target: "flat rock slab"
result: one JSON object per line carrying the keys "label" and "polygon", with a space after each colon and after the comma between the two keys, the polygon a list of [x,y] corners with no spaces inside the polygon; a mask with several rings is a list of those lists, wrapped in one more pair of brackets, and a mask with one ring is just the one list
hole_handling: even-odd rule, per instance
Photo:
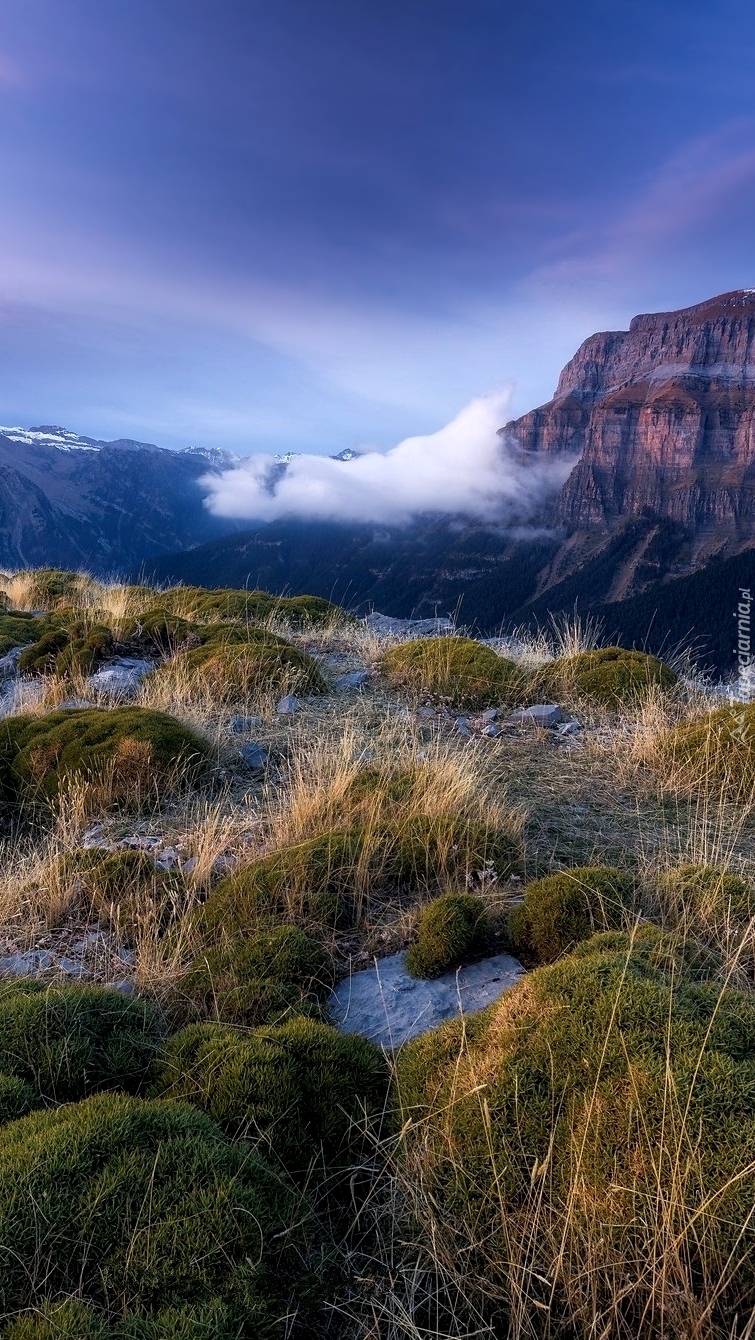
{"label": "flat rock slab", "polygon": [[396,635],[411,638],[424,637],[433,637],[446,634],[451,634],[455,632],[455,626],[449,618],[437,618],[413,620],[396,618],[375,612],[366,616],[363,621],[365,626],[372,631],[382,635]]}
{"label": "flat rock slab", "polygon": [[329,1000],[329,1009],[338,1028],[344,1033],[359,1033],[387,1049],[393,1049],[457,1016],[476,1013],[498,999],[524,975],[525,970],[515,957],[502,953],[431,980],[418,980],[408,974],[405,964],[405,951],[380,960],[371,968],[354,974],[337,985]]}
{"label": "flat rock slab", "polygon": [[510,717],[511,722],[524,725],[533,725],[544,729],[556,727],[563,719],[563,713],[560,707],[554,704],[539,704],[514,711]]}

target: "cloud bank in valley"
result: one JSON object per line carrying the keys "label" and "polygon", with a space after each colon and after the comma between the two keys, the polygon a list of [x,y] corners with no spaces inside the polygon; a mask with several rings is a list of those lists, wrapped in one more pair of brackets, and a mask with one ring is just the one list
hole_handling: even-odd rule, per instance
{"label": "cloud bank in valley", "polygon": [[574,463],[574,459],[525,459],[497,433],[507,417],[510,392],[473,399],[452,421],[435,433],[407,438],[386,452],[367,451],[348,461],[315,455],[297,455],[284,465],[270,455],[254,455],[218,475],[206,476],[202,482],[208,491],[207,506],[218,516],[266,522],[287,518],[363,523],[404,524],[425,513],[460,514],[490,523],[511,524],[525,520],[564,482]]}

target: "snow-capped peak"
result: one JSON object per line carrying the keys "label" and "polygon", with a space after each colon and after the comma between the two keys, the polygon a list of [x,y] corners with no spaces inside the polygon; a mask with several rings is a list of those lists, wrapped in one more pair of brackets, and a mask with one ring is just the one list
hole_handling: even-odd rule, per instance
{"label": "snow-capped peak", "polygon": [[82,436],[56,425],[44,425],[30,428],[0,426],[0,434],[13,441],[29,445],[49,446],[64,451],[99,451],[103,444],[94,439]]}

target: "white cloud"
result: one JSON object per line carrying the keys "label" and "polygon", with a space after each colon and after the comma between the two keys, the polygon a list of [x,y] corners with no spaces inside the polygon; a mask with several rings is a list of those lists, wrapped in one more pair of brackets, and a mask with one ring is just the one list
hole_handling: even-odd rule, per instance
{"label": "white cloud", "polygon": [[461,514],[484,521],[507,524],[530,517],[546,495],[555,492],[573,467],[574,458],[522,459],[514,445],[502,440],[497,431],[508,418],[510,391],[472,400],[450,423],[435,433],[408,438],[386,452],[368,451],[348,463],[317,455],[303,455],[293,458],[284,471],[271,455],[255,455],[217,476],[206,476],[203,482],[208,491],[207,506],[217,515],[266,522],[285,517],[401,525],[424,513]]}

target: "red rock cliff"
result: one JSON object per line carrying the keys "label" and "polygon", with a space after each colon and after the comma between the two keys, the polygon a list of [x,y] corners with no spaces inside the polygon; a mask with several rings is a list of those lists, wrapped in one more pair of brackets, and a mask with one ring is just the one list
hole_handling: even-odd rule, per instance
{"label": "red rock cliff", "polygon": [[739,290],[677,312],[635,316],[628,331],[597,334],[587,339],[563,371],[552,401],[502,428],[527,452],[582,453],[551,511],[551,520],[573,531],[612,532],[622,521],[645,512],[680,523],[689,534],[691,563],[712,552],[733,552],[755,541],[755,290]]}

